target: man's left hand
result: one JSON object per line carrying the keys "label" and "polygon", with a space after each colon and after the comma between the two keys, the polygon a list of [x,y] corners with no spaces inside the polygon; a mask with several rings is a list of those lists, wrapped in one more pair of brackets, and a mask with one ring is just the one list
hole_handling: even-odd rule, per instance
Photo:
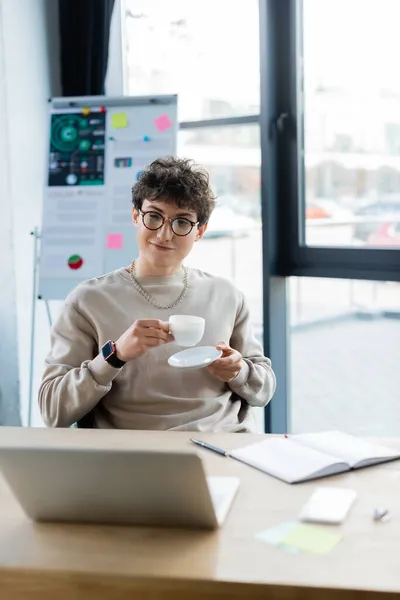
{"label": "man's left hand", "polygon": [[225,343],[219,343],[216,347],[217,349],[222,351],[222,356],[207,367],[209,372],[220,380],[227,383],[234,379],[237,376],[244,364],[242,356],[238,351],[230,347]]}

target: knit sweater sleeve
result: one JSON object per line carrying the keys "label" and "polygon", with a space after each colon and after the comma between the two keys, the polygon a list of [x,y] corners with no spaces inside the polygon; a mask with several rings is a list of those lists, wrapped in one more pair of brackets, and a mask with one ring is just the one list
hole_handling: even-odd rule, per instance
{"label": "knit sweater sleeve", "polygon": [[94,408],[99,401],[110,391],[113,380],[118,374],[120,370],[111,367],[99,352],[96,331],[88,319],[71,303],[66,303],[59,317],[53,326],[51,333],[51,350],[45,361],[45,369],[40,386],[38,399],[41,415],[46,425],[54,427],[67,427],[79,420]]}
{"label": "knit sweater sleeve", "polygon": [[240,352],[244,360],[244,366],[238,374],[229,384],[231,389],[251,405],[261,407],[266,405],[272,399],[276,386],[276,378],[272,368],[270,359],[264,356],[262,346],[253,333],[250,320],[250,315],[246,300],[241,293],[241,303],[237,314],[233,332],[230,341],[230,346]]}

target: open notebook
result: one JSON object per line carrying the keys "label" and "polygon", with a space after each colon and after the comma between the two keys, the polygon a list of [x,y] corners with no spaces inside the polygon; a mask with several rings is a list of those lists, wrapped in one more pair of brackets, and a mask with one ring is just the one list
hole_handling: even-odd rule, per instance
{"label": "open notebook", "polygon": [[292,435],[288,438],[280,437],[273,437],[261,442],[234,450],[229,454],[234,458],[269,474],[288,483],[295,483],[327,476],[390,461],[400,458],[400,452],[377,444],[368,442],[351,435],[334,431],[317,433]]}

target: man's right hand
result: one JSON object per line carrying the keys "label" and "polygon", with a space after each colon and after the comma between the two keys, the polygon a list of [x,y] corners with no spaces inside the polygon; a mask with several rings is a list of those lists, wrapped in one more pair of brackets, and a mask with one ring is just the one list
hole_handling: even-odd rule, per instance
{"label": "man's right hand", "polygon": [[146,353],[149,349],[174,341],[173,337],[169,332],[169,324],[160,320],[142,319],[135,321],[120,337],[116,342],[116,352],[119,359],[126,362],[136,358]]}

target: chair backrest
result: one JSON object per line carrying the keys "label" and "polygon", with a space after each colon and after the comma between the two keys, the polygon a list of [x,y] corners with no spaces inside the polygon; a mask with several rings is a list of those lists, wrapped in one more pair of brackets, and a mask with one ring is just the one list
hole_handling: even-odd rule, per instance
{"label": "chair backrest", "polygon": [[93,428],[95,427],[94,420],[93,411],[91,411],[88,413],[78,421],[77,422],[77,427],[80,428]]}

